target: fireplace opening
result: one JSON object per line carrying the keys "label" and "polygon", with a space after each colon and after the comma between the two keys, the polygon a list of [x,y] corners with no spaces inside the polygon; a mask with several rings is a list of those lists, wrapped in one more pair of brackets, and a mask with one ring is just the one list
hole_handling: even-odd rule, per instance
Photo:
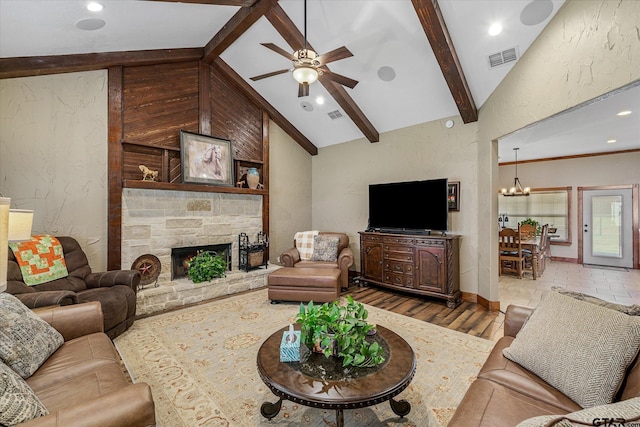
{"label": "fireplace opening", "polygon": [[231,250],[231,243],[224,243],[226,244],[205,245],[189,247],[175,248],[171,248],[171,261],[172,265],[171,276],[171,280],[175,280],[180,278],[187,277],[187,261],[194,257],[198,252],[203,251],[215,252],[216,254],[224,257],[227,262],[227,270],[231,271],[232,267]]}

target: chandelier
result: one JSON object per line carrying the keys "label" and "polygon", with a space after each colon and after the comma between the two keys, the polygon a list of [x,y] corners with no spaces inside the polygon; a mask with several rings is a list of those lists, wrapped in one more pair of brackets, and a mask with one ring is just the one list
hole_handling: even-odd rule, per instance
{"label": "chandelier", "polygon": [[517,168],[518,164],[517,155],[519,148],[514,148],[515,156],[515,175],[514,182],[513,186],[509,189],[505,188],[502,188],[501,192],[503,196],[530,196],[530,187],[523,187],[518,177]]}

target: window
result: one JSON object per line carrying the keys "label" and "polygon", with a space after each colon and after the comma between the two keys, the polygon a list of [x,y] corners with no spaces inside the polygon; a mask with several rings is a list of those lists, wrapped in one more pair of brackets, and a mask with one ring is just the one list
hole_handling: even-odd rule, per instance
{"label": "window", "polygon": [[519,223],[528,218],[535,220],[541,225],[549,223],[550,237],[551,243],[562,244],[571,244],[570,219],[570,211],[571,187],[532,189],[528,197],[508,197],[500,195],[498,199],[499,213],[498,219],[500,227],[517,228]]}

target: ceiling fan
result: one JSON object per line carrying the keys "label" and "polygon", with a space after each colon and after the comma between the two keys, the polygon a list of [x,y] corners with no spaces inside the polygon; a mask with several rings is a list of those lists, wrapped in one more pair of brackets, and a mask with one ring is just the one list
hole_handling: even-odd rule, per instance
{"label": "ceiling fan", "polygon": [[256,76],[251,78],[252,81],[256,81],[266,78],[282,74],[291,71],[294,78],[299,84],[298,93],[298,97],[309,96],[309,85],[319,79],[327,79],[353,89],[358,83],[358,81],[342,75],[334,73],[323,67],[328,63],[353,56],[353,54],[344,46],[333,50],[324,54],[319,55],[307,46],[307,2],[304,0],[304,47],[296,51],[292,54],[272,43],[260,43],[265,47],[291,60],[293,64],[293,68],[284,69]]}

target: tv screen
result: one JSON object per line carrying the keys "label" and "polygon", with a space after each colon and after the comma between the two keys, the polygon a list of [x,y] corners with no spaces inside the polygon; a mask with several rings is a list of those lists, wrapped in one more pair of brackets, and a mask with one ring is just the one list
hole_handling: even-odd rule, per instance
{"label": "tv screen", "polygon": [[448,180],[444,178],[429,180],[379,184],[373,184],[369,186],[369,230],[375,230],[395,232],[402,231],[412,232],[436,231],[448,231]]}

